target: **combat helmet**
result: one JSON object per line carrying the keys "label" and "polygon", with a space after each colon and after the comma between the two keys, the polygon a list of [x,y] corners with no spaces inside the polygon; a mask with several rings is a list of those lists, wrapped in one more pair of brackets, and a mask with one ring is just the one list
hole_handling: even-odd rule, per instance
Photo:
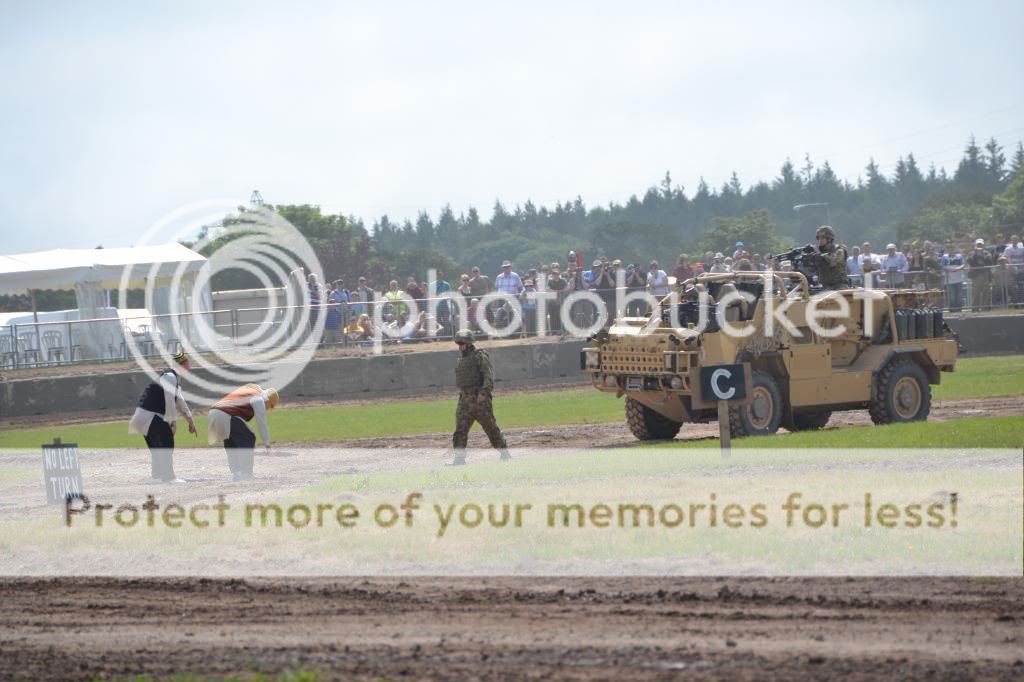
{"label": "combat helmet", "polygon": [[457,332],[454,336],[454,342],[458,344],[459,343],[464,343],[470,345],[474,344],[474,337],[472,332],[468,329],[464,329]]}
{"label": "combat helmet", "polygon": [[829,239],[833,241],[835,240],[835,231],[831,226],[827,225],[822,225],[816,230],[815,238],[819,238],[823,235]]}

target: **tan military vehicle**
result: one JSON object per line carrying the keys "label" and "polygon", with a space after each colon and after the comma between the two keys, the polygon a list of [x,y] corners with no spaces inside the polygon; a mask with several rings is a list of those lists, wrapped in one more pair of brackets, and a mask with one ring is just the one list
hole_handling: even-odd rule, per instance
{"label": "tan military vehicle", "polygon": [[[804,273],[778,271],[707,274],[683,284],[688,293],[665,298],[648,318],[620,318],[606,331],[592,337],[593,346],[582,350],[581,364],[598,390],[625,397],[625,414],[632,433],[641,440],[674,438],[684,423],[716,421],[720,402],[701,388],[701,368],[742,364],[747,371],[748,399],[728,408],[732,436],[773,434],[782,426],[791,431],[822,428],[834,411],[867,409],[876,424],[925,420],[930,410],[931,385],[940,383],[940,372],[954,370],[959,344],[941,317],[940,291],[850,289],[833,292],[813,292]],[[822,318],[821,310],[830,311],[833,316]]]}

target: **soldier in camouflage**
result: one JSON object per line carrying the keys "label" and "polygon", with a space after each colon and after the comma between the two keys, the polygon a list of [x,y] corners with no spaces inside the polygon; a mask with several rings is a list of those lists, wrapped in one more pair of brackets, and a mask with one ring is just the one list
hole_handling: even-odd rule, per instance
{"label": "soldier in camouflage", "polygon": [[455,370],[456,384],[460,392],[456,415],[456,429],[453,435],[453,446],[455,453],[452,465],[465,465],[465,451],[469,432],[474,422],[479,422],[490,441],[491,446],[499,450],[501,460],[511,460],[506,442],[494,417],[492,403],[493,379],[491,362],[487,352],[474,346],[473,334],[466,329],[455,334],[455,341],[462,355]]}
{"label": "soldier in camouflage", "polygon": [[849,280],[846,267],[847,253],[846,246],[835,244],[835,232],[831,226],[823,225],[816,231],[817,251],[811,254],[810,261],[816,271],[819,282],[824,289],[835,290],[849,288]]}

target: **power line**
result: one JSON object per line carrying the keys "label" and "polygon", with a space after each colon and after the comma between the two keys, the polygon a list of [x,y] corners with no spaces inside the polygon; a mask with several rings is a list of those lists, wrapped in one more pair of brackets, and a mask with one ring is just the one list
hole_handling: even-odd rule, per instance
{"label": "power line", "polygon": [[831,153],[825,155],[824,158],[831,158],[854,152],[889,144],[921,135],[942,130],[983,118],[1015,109],[1024,106],[1024,102],[1018,102],[1018,103],[962,119],[926,129],[921,129],[917,131],[903,135],[886,139],[880,140],[876,142]]}

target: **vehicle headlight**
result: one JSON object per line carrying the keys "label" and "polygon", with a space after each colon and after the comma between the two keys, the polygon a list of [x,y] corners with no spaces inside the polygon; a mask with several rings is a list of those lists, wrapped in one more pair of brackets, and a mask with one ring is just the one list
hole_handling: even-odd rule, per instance
{"label": "vehicle headlight", "polygon": [[677,390],[683,388],[684,383],[681,377],[676,376],[671,378],[670,383],[670,387]]}
{"label": "vehicle headlight", "polygon": [[598,369],[600,366],[600,352],[595,349],[587,349],[583,351],[584,355],[584,369]]}

